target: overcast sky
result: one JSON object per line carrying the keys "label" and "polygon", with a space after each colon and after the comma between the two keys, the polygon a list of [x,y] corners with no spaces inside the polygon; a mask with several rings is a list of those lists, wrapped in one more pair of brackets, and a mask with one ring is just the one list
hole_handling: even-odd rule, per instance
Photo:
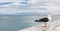
{"label": "overcast sky", "polygon": [[[23,3],[21,5],[21,2],[23,2],[22,0],[0,0],[0,12],[1,16],[3,13],[5,15],[6,14],[10,15],[8,14],[13,14],[11,15],[16,14],[16,15],[21,14],[19,15],[23,14],[26,15],[24,14],[29,15],[27,14],[35,15],[35,14],[39,15],[43,15],[48,14],[46,15],[50,14],[55,15],[60,15],[59,12],[60,14],[60,0],[30,0],[26,2],[28,3],[27,5],[25,1],[24,5]],[[9,2],[14,2],[12,3],[7,3]]]}

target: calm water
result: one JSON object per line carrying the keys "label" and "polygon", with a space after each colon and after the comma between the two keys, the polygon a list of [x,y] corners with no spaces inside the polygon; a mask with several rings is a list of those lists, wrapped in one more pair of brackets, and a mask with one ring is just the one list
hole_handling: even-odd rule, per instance
{"label": "calm water", "polygon": [[[34,20],[39,19],[43,17],[46,17],[44,16],[0,16],[0,31],[15,31],[26,28],[33,26],[43,24],[41,23],[34,22]],[[58,18],[60,19],[60,16],[55,16],[54,20],[55,19],[59,19]]]}

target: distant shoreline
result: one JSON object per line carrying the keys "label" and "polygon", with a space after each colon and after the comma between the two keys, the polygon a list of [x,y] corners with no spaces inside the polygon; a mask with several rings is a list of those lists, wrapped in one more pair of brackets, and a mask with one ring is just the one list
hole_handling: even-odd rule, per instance
{"label": "distant shoreline", "polygon": [[[0,15],[1,16],[48,16],[46,15]],[[52,15],[55,16],[60,16],[60,15]]]}

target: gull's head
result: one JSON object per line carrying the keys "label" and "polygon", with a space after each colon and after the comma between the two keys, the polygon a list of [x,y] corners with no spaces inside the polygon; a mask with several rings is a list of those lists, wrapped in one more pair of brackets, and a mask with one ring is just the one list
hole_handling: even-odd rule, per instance
{"label": "gull's head", "polygon": [[52,21],[53,17],[52,15],[48,15],[49,22],[50,21]]}

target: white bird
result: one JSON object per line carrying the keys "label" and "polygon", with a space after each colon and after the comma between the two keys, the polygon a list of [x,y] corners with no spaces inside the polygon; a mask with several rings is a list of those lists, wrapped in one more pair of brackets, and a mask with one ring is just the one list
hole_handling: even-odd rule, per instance
{"label": "white bird", "polygon": [[52,15],[48,15],[47,17],[49,20],[50,21],[46,22],[46,26],[45,28],[42,23],[42,27],[41,25],[35,26],[28,28],[20,30],[17,31],[60,31],[60,20],[57,20],[53,21],[53,17],[54,18]]}

